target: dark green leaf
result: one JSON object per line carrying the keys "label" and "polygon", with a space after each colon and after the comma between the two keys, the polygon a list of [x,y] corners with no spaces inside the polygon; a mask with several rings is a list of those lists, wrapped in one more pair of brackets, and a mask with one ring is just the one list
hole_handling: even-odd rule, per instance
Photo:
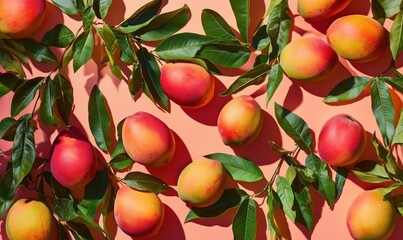
{"label": "dark green leaf", "polygon": [[72,15],[77,15],[78,13],[78,11],[75,5],[73,0],[52,0],[52,3],[62,10],[64,13]]}
{"label": "dark green leaf", "polygon": [[97,86],[95,84],[91,92],[88,105],[89,123],[91,131],[99,148],[104,151],[107,152],[109,148],[111,143],[111,139],[110,134],[112,118],[108,110],[108,105],[106,100],[104,96]]}
{"label": "dark green leaf", "polygon": [[267,203],[269,210],[267,214],[268,226],[268,227],[270,231],[270,235],[271,239],[279,239],[283,235],[282,234],[277,225],[274,214],[276,209],[279,205],[280,204],[280,200],[276,192],[272,189],[270,189],[268,193],[267,202]]}
{"label": "dark green leaf", "polygon": [[287,134],[289,136],[293,139],[302,150],[308,153],[312,152],[312,136],[306,123],[302,118],[279,105],[279,104],[275,103],[275,112],[276,118],[278,122],[281,127]]}
{"label": "dark green leaf", "polygon": [[9,117],[2,119],[0,122],[0,139],[3,139],[9,141],[13,141],[14,139],[15,133],[18,126],[20,122],[11,117]]}
{"label": "dark green leaf", "polygon": [[60,198],[72,199],[72,194],[71,196],[70,190],[61,185],[51,174],[50,177],[50,183],[51,189],[55,197]]}
{"label": "dark green leaf", "polygon": [[88,31],[85,31],[79,35],[74,43],[73,48],[73,67],[75,73],[81,66],[82,66],[91,59],[93,51],[94,43],[94,38],[91,31],[87,30]]}
{"label": "dark green leaf", "polygon": [[26,55],[25,47],[21,44],[19,40],[14,40],[10,39],[8,40],[4,40],[5,45],[5,49],[10,53],[22,60],[24,63],[28,63],[29,61],[28,57]]}
{"label": "dark green leaf", "polygon": [[17,187],[21,182],[28,174],[30,172],[34,162],[36,152],[35,147],[34,130],[32,126],[30,126],[28,118],[25,118],[20,124],[17,129],[13,144],[12,156],[11,161],[13,172],[13,182]]}
{"label": "dark green leaf", "polygon": [[304,225],[311,232],[312,232],[314,225],[313,208],[312,201],[309,190],[307,187],[303,187],[301,191],[297,192],[295,192],[295,196],[296,202],[298,206],[299,211],[297,212],[301,214],[302,215],[297,217],[297,221]]}
{"label": "dark green leaf", "polygon": [[71,222],[67,222],[67,224],[69,228],[71,231],[70,231],[73,236],[75,240],[93,240],[93,238],[90,231],[86,225],[84,224]]}
{"label": "dark green leaf", "polygon": [[141,65],[139,64],[134,64],[133,66],[133,70],[128,81],[129,92],[130,92],[132,98],[134,98],[139,92],[142,89],[143,85],[143,79],[141,71]]}
{"label": "dark green leaf", "polygon": [[21,39],[20,41],[24,46],[26,51],[25,53],[31,58],[38,62],[48,63],[57,62],[57,58],[51,50],[47,47],[31,39],[25,38],[26,39]]}
{"label": "dark green leaf", "polygon": [[60,121],[55,113],[54,109],[55,103],[57,99],[56,87],[54,82],[49,78],[48,77],[45,81],[45,86],[43,90],[42,95],[41,102],[39,110],[39,116],[43,123],[50,126],[56,126],[60,125]]}
{"label": "dark green leaf", "polygon": [[278,88],[283,78],[283,71],[279,64],[277,62],[271,69],[269,73],[268,84],[267,82],[266,91],[267,94],[266,99],[266,107],[274,95],[274,94]]}
{"label": "dark green leaf", "polygon": [[232,10],[233,10],[236,20],[238,29],[244,42],[248,42],[248,38],[250,21],[251,16],[250,13],[250,0],[230,0]]}
{"label": "dark green leaf", "polygon": [[217,217],[221,215],[231,208],[238,207],[241,203],[243,201],[248,197],[247,193],[241,189],[226,189],[223,193],[219,200],[213,204],[209,206],[201,208],[193,207],[186,217],[185,223],[194,219],[201,218],[212,218]]}
{"label": "dark green leaf", "polygon": [[25,73],[20,61],[15,58],[9,53],[3,49],[1,47],[0,50],[0,65],[5,71],[10,73],[17,74],[19,78],[25,78]]}
{"label": "dark green leaf", "polygon": [[204,9],[202,12],[201,19],[202,17],[202,23],[204,31],[207,36],[216,37],[221,39],[221,41],[228,42],[235,42],[233,43],[239,42],[239,41],[233,32],[230,26],[222,16],[218,13],[213,10],[209,9]]}
{"label": "dark green leaf", "polygon": [[114,32],[117,42],[118,45],[122,52],[121,60],[123,57],[125,61],[123,62],[129,62],[131,63],[135,61],[135,52],[133,46],[130,41],[127,35],[116,29],[112,28],[113,33]]}
{"label": "dark green leaf", "polygon": [[112,3],[112,0],[95,0],[94,2],[94,6],[93,6],[97,17],[100,19],[104,19],[107,15],[109,9]]}
{"label": "dark green leaf", "polygon": [[289,154],[293,152],[292,150],[288,150],[283,148],[283,147],[280,146],[276,143],[272,141],[269,141],[269,144],[272,150],[278,153],[283,154]]}
{"label": "dark green leaf", "polygon": [[381,77],[383,78],[379,78],[379,80],[382,80],[389,84],[393,87],[397,89],[400,93],[403,93],[403,78],[401,77],[396,78],[388,77]]}
{"label": "dark green leaf", "polygon": [[111,157],[112,159],[116,157],[121,154],[126,153],[126,151],[123,145],[123,142],[121,137],[119,137],[116,145],[113,152],[111,153]]}
{"label": "dark green leaf", "polygon": [[30,104],[33,100],[35,96],[38,89],[40,88],[44,78],[40,77],[36,77],[38,78],[31,79],[26,81],[16,89],[16,90],[11,103],[11,116],[15,117]]}
{"label": "dark green leaf", "polygon": [[63,121],[67,126],[69,123],[70,116],[72,112],[73,102],[74,102],[73,95],[73,91],[72,86],[69,80],[68,80],[60,73],[59,73],[55,76],[54,81],[56,89],[57,101],[56,99],[57,107],[58,111]]}
{"label": "dark green leaf", "polygon": [[84,31],[88,31],[90,29],[95,18],[95,13],[94,9],[90,6],[86,8],[85,8],[82,14],[82,19],[84,30]]}
{"label": "dark green leaf", "polygon": [[341,167],[337,167],[336,172],[336,177],[335,181],[336,189],[336,197],[334,198],[338,199],[340,196],[343,190],[345,183],[346,180],[348,175],[348,170],[345,168]]}
{"label": "dark green leaf", "polygon": [[294,209],[293,211],[294,193],[288,180],[281,176],[278,176],[276,180],[277,192],[282,205],[282,208],[285,214],[294,222],[296,218],[296,213]]}
{"label": "dark green leaf", "polygon": [[403,12],[399,12],[396,16],[392,24],[390,32],[390,48],[392,53],[393,59],[395,59],[396,60],[400,53],[403,49]]}
{"label": "dark green leaf", "polygon": [[[112,184],[108,184],[108,186],[106,192],[104,196],[101,204],[102,208],[101,212],[103,219],[103,226],[107,226],[106,223],[108,213],[109,215],[114,209],[114,204],[116,197],[116,191]],[[105,231],[107,231],[107,227],[104,227]]]}
{"label": "dark green leaf", "polygon": [[389,178],[388,174],[385,169],[382,165],[372,161],[361,161],[352,168],[348,170],[353,173],[357,178],[365,182],[374,183],[378,183],[391,181],[390,176]]}
{"label": "dark green leaf", "polygon": [[120,29],[125,33],[130,33],[140,29],[141,28],[147,25],[157,14],[160,8],[161,8],[162,2],[161,0],[154,0],[144,5],[140,8],[127,19],[120,24]]}
{"label": "dark green leaf", "polygon": [[289,13],[289,9],[288,2],[283,0],[283,1],[274,7],[269,17],[267,25],[267,32],[269,36],[271,44],[271,59],[274,59],[279,56],[283,48],[289,43],[291,35],[291,29],[292,19]]}
{"label": "dark green leaf", "polygon": [[83,200],[77,205],[77,206],[81,213],[82,213],[87,217],[94,220],[98,206],[100,205],[105,195],[108,184],[108,178],[106,173],[102,171],[98,171],[97,173],[91,182],[85,186],[85,191]]}
{"label": "dark green leaf", "polygon": [[53,46],[63,48],[67,47],[74,39],[75,35],[74,34],[66,25],[62,24],[59,24],[45,34],[41,42],[46,46]]}
{"label": "dark green leaf", "polygon": [[0,75],[0,98],[10,92],[14,90],[16,86],[19,81],[18,77],[13,74],[7,73],[5,73]]}
{"label": "dark green leaf", "polygon": [[396,115],[391,96],[385,83],[385,82],[379,80],[375,80],[371,87],[371,97],[372,111],[376,119],[379,128],[383,138],[385,145],[389,145],[389,142],[392,140],[395,129],[394,125],[395,119],[395,115]]}
{"label": "dark green leaf", "polygon": [[237,68],[244,65],[248,60],[251,54],[248,48],[243,46],[234,44],[215,43],[213,44],[208,44],[202,47],[196,55],[202,58],[207,59],[218,66],[232,68]]}
{"label": "dark green leaf", "polygon": [[0,218],[3,219],[3,216],[11,206],[12,205],[17,186],[13,180],[13,171],[10,169],[1,176],[0,181]]}
{"label": "dark green leaf", "polygon": [[375,0],[371,1],[371,11],[374,19],[378,21],[379,23],[383,25],[385,21],[386,17],[385,9],[384,9],[382,5],[381,5],[379,0]]}
{"label": "dark green leaf", "polygon": [[343,81],[336,85],[324,100],[325,103],[340,102],[354,99],[359,96],[360,96],[364,89],[372,82],[372,78],[367,77],[363,76],[353,76]]}
{"label": "dark green leaf", "polygon": [[256,239],[257,230],[256,207],[256,203],[254,199],[246,198],[241,204],[234,218],[232,226],[233,235],[235,240],[252,240]]}
{"label": "dark green leaf", "polygon": [[392,153],[389,151],[377,141],[377,140],[376,136],[375,131],[371,138],[371,141],[373,145],[375,148],[378,158],[383,162],[384,162],[386,167],[389,172],[395,175],[400,171],[397,165],[395,158],[394,158]]}
{"label": "dark green leaf", "polygon": [[268,47],[270,44],[270,39],[267,33],[266,28],[267,30],[267,25],[261,25],[255,32],[252,38],[252,45],[256,50],[261,51]]}
{"label": "dark green leaf", "polygon": [[120,153],[111,159],[111,161],[107,164],[113,168],[118,170],[122,170],[127,168],[131,166],[134,162],[127,153]]}
{"label": "dark green leaf", "polygon": [[130,172],[125,176],[123,181],[131,188],[143,191],[148,191],[153,192],[157,194],[164,192],[170,189],[170,188],[166,183],[159,179],[151,175],[140,172]]}
{"label": "dark green leaf", "polygon": [[394,136],[392,140],[392,145],[399,144],[403,144],[403,108],[400,112],[400,116],[399,121],[396,128]]}
{"label": "dark green leaf", "polygon": [[74,54],[73,47],[69,47],[65,55],[61,61],[62,61],[62,68],[67,67],[68,64],[73,60]]}
{"label": "dark green leaf", "polygon": [[162,40],[170,36],[178,31],[184,27],[189,20],[191,13],[189,7],[185,4],[183,7],[176,10],[170,12],[164,13],[151,20],[151,22],[145,27],[141,29],[139,34],[142,41],[157,41]]}
{"label": "dark green leaf", "polygon": [[58,236],[58,240],[70,240],[70,237],[68,232],[64,227],[64,225],[59,222],[57,222]]}
{"label": "dark green leaf", "polygon": [[226,96],[237,93],[249,86],[254,85],[258,85],[262,83],[265,79],[267,75],[270,70],[270,66],[266,64],[263,63],[255,67],[243,74],[232,83],[230,87],[224,92],[219,95],[224,96]]}
{"label": "dark green leaf", "polygon": [[240,181],[251,182],[255,182],[260,180],[264,178],[263,172],[261,170],[255,163],[249,160],[244,158],[223,153],[214,153],[205,156],[203,156],[207,158],[216,160],[222,163],[224,167],[229,173],[234,180]]}
{"label": "dark green leaf", "polygon": [[193,33],[179,33],[168,38],[163,41],[156,47],[155,52],[162,58],[166,60],[173,60],[182,59],[184,60],[193,58],[198,51],[205,45],[211,43],[219,41],[217,38],[210,37]]}
{"label": "dark green leaf", "polygon": [[383,17],[390,18],[395,15],[400,11],[400,8],[401,0],[373,0],[372,3],[372,12],[375,17],[375,19],[378,19]]}
{"label": "dark green leaf", "polygon": [[100,28],[96,28],[97,31],[99,35],[100,36],[106,51],[111,66],[115,65],[115,62],[113,54],[114,54],[117,41],[116,37],[115,37],[114,33],[108,25],[104,23],[102,29]]}

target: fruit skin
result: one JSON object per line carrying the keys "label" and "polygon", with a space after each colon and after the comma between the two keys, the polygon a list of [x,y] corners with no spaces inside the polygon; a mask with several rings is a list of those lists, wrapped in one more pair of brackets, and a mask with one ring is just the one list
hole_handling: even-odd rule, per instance
{"label": "fruit skin", "polygon": [[114,214],[117,224],[121,230],[132,237],[151,237],[158,233],[163,223],[165,210],[163,204],[155,193],[149,192],[145,192],[132,189],[128,186],[124,186],[118,190],[114,204]]}
{"label": "fruit skin", "polygon": [[71,189],[76,189],[84,187],[87,184],[93,179],[96,173],[98,164],[94,148],[88,140],[78,129],[73,127],[62,131],[57,137],[53,143],[50,161],[50,165],[51,173],[58,182],[65,187]]}
{"label": "fruit skin", "polygon": [[204,207],[209,206],[217,202],[224,192],[226,173],[224,167],[219,161],[203,158],[192,162],[183,169],[178,179],[177,188],[179,198],[193,206],[198,207]]}
{"label": "fruit skin", "polygon": [[331,74],[338,64],[338,57],[336,53],[326,42],[318,38],[310,37],[303,37],[292,41],[283,49],[280,55],[280,65],[285,73],[292,79],[306,81],[317,81],[323,79]]}
{"label": "fruit skin", "polygon": [[351,236],[357,240],[386,240],[394,230],[396,218],[396,214],[395,209],[391,202],[383,199],[383,193],[381,188],[362,192],[352,203],[347,214],[347,226]]}
{"label": "fruit skin", "polygon": [[303,19],[308,20],[320,20],[328,18],[338,13],[344,9],[350,4],[352,0],[319,0],[321,1],[315,0],[298,0],[297,5],[297,10]]}
{"label": "fruit skin", "polygon": [[156,167],[166,165],[172,160],[175,150],[175,140],[172,132],[165,123],[156,117],[146,112],[139,111],[125,119],[122,130],[122,136],[123,144],[129,156],[135,161],[142,164]]}
{"label": "fruit skin", "polygon": [[43,22],[45,18],[46,12],[46,0],[2,0],[0,3],[0,32],[1,32],[13,38],[20,38],[29,37],[40,27]]}
{"label": "fruit skin", "polygon": [[214,95],[215,83],[213,77],[202,67],[196,64],[192,63],[178,62],[180,63],[168,63],[161,67],[160,85],[170,100],[183,107],[190,108],[199,108],[204,106],[211,101]]}
{"label": "fruit skin", "polygon": [[262,127],[263,123],[263,115],[261,109],[259,105],[255,100],[255,99],[249,96],[244,95],[235,98],[228,102],[221,110],[218,117],[217,124],[218,129],[222,139],[225,145],[235,146],[238,145],[246,145],[252,143],[257,137]]}
{"label": "fruit skin", "polygon": [[329,43],[336,52],[339,55],[344,58],[353,62],[368,62],[374,60],[380,56],[388,45],[388,39],[387,32],[380,23],[370,17],[363,15],[349,15],[337,19],[330,25],[327,31],[327,39]]}
{"label": "fruit skin", "polygon": [[362,154],[365,148],[366,142],[366,133],[362,125],[355,119],[351,116],[346,114],[337,114],[329,119],[323,126],[320,132],[318,140],[318,151],[322,160],[332,166],[343,166],[350,165],[356,162]]}
{"label": "fruit skin", "polygon": [[24,198],[16,201],[10,209],[7,215],[6,220],[6,232],[9,239],[10,240],[30,239],[31,240],[45,240],[58,239],[57,232],[57,227],[56,222],[47,206],[43,203],[39,201],[26,199]]}

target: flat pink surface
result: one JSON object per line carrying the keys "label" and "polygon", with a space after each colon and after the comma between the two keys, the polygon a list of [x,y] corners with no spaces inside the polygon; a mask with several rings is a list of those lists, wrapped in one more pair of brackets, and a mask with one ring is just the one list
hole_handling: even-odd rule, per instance
{"label": "flat pink surface", "polygon": [[[207,154],[218,152],[234,154],[251,159],[261,167],[267,179],[273,174],[279,155],[273,152],[267,143],[268,139],[288,148],[293,148],[293,141],[279,128],[274,115],[274,101],[302,117],[308,124],[317,139],[320,130],[325,121],[337,113],[347,113],[360,121],[370,136],[375,130],[380,137],[376,122],[371,110],[371,104],[369,94],[352,103],[341,105],[329,105],[322,102],[324,98],[336,84],[352,75],[365,75],[374,76],[382,72],[388,67],[390,60],[390,53],[386,52],[381,59],[365,64],[352,64],[342,59],[335,73],[325,81],[314,83],[301,83],[284,78],[272,101],[265,107],[266,96],[264,85],[248,88],[233,97],[243,94],[251,94],[264,110],[264,126],[256,142],[247,146],[231,148],[223,145],[216,126],[217,116],[222,106],[232,98],[215,96],[211,103],[200,109],[184,109],[171,102],[171,113],[163,113],[143,94],[134,101],[131,97],[126,83],[115,78],[101,61],[105,53],[98,50],[93,54],[93,59],[74,74],[71,63],[65,72],[73,83],[75,104],[74,113],[71,123],[84,130],[92,143],[96,145],[89,129],[87,105],[90,91],[96,83],[108,101],[115,126],[121,120],[137,111],[146,111],[160,118],[174,131],[177,142],[177,150],[171,164],[160,168],[146,168],[136,163],[131,170],[148,172],[160,178],[176,189],[176,182],[180,172],[188,163]],[[315,227],[311,235],[305,228],[284,219],[288,233],[295,240],[310,239],[319,240],[323,239],[330,240],[351,239],[346,226],[346,216],[348,208],[354,198],[366,189],[370,189],[381,186],[362,183],[350,175],[346,183],[343,193],[333,209],[329,209],[324,199],[312,190],[315,221]],[[160,196],[166,210],[165,222],[160,232],[154,239],[169,239],[182,240],[233,239],[231,224],[235,211],[231,210],[218,218],[198,220],[184,224],[184,219],[190,209],[177,196],[174,190]],[[170,1],[166,0],[162,12],[174,10],[186,4],[190,7],[192,14],[191,21],[180,31],[203,33],[201,22],[201,10],[206,9],[213,9],[222,15],[232,27],[236,28],[235,18],[231,10],[229,1],[208,0],[198,1],[175,0]],[[304,35],[315,36],[325,40],[325,32],[330,23],[338,16],[355,13],[370,15],[370,1],[355,1],[336,17],[311,24],[299,17],[296,10],[296,0],[290,0],[289,4],[295,17],[293,40]],[[81,22],[63,14],[48,2],[48,14],[44,24],[34,37],[38,40],[58,23],[63,23],[75,32],[80,26]],[[148,1],[114,0],[106,21],[114,26]],[[35,133],[38,155],[48,159],[51,143],[58,133],[57,129],[44,126],[39,122],[39,128]],[[262,203],[257,211],[258,231],[257,240],[270,239],[266,218],[267,210],[266,199],[256,198],[257,203]],[[240,74],[250,68],[253,58],[247,64],[239,69],[225,71],[225,76],[217,76],[217,93],[223,92]],[[269,1],[252,0],[252,23],[255,27],[265,13]],[[29,76],[43,76],[55,66],[32,63],[25,67]],[[0,156],[0,169],[2,173],[10,156],[12,146],[10,142],[0,141],[0,149],[6,153]],[[10,115],[10,102],[13,95],[9,94],[0,99],[0,119]],[[120,240],[131,239],[117,228],[112,215],[108,221],[108,228],[114,238]],[[402,239],[403,234],[403,218],[398,215],[396,228],[390,240]],[[264,183],[259,182],[255,184],[238,184],[249,193],[261,191]],[[375,159],[376,155],[369,145],[362,159]],[[0,223],[0,238],[7,239],[5,232],[4,223]],[[30,192],[22,191],[19,196],[32,196]],[[302,152],[297,159],[303,162],[305,157]],[[389,31],[391,22],[387,20],[385,26]],[[129,72],[129,68],[123,68],[126,76]],[[403,62],[401,58],[397,63],[400,68]],[[105,161],[109,161],[108,156],[104,155]],[[101,49],[99,40],[97,49]],[[53,49],[60,56],[59,50]],[[121,177],[127,172],[120,172]],[[400,148],[399,156],[403,155]]]}

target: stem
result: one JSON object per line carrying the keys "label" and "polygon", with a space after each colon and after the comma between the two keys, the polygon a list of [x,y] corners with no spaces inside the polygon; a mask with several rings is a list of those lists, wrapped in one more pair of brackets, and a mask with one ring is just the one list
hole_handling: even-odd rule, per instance
{"label": "stem", "polygon": [[278,175],[281,168],[282,164],[284,160],[283,156],[278,160],[279,162],[275,170],[275,171],[272,176],[269,182],[268,183],[268,187],[272,188],[272,186],[277,175]]}

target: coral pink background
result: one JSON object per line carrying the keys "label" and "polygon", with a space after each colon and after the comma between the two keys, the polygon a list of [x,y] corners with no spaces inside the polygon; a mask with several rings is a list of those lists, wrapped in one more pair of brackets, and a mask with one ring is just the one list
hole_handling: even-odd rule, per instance
{"label": "coral pink background", "polygon": [[[183,109],[171,102],[171,113],[162,113],[144,94],[132,101],[126,83],[117,79],[111,75],[109,68],[101,63],[104,53],[98,50],[93,54],[93,59],[74,74],[71,64],[65,72],[69,76],[74,88],[75,108],[71,123],[83,129],[95,146],[94,140],[89,129],[87,107],[89,95],[93,85],[97,84],[108,101],[115,126],[121,120],[137,111],[146,111],[153,114],[162,120],[174,131],[177,142],[177,150],[171,164],[161,168],[146,168],[138,164],[133,165],[132,171],[142,171],[151,173],[165,181],[174,188],[180,171],[191,161],[207,154],[218,152],[234,154],[251,159],[261,167],[267,179],[273,174],[279,155],[270,150],[267,140],[275,141],[286,148],[293,148],[293,141],[279,128],[274,116],[274,101],[302,117],[310,127],[316,140],[322,125],[327,119],[338,113],[350,114],[362,123],[369,136],[375,131],[380,136],[371,108],[370,98],[368,94],[351,103],[342,105],[327,105],[321,101],[336,84],[352,75],[365,75],[374,76],[386,70],[391,58],[389,52],[385,52],[381,59],[365,64],[352,64],[342,59],[335,74],[322,82],[314,83],[301,83],[284,78],[268,107],[265,107],[265,85],[251,87],[238,94],[252,94],[264,110],[264,126],[256,142],[248,146],[231,148],[224,145],[221,140],[216,127],[216,120],[221,107],[232,98],[215,96],[212,102],[203,108],[193,110]],[[283,223],[292,239],[326,239],[330,240],[351,239],[346,226],[346,213],[353,199],[364,190],[382,186],[365,184],[349,174],[342,196],[331,211],[322,197],[312,190],[315,221],[314,231],[311,235],[306,229],[283,218]],[[184,220],[189,209],[177,196],[175,191],[170,191],[160,196],[165,205],[166,217],[161,231],[154,239],[196,240],[209,239],[233,239],[231,225],[235,211],[231,210],[218,218],[198,220],[184,224]],[[174,10],[186,4],[190,7],[192,14],[191,20],[182,31],[203,33],[201,22],[201,13],[203,9],[213,9],[222,15],[236,29],[236,24],[229,1],[205,0],[201,1],[165,0],[162,12]],[[337,16],[356,13],[370,15],[370,0],[355,1],[342,12],[333,18],[310,24],[297,15],[296,0],[290,0],[289,4],[295,17],[295,25],[293,39],[306,35],[316,36],[325,40],[325,30]],[[48,13],[45,23],[33,37],[38,40],[58,23],[63,23],[75,32],[80,26],[81,22],[77,19],[66,16],[48,2]],[[114,0],[106,21],[114,26],[148,1]],[[58,133],[58,129],[44,126],[38,121],[39,129],[35,133],[38,155],[48,159],[51,143]],[[258,226],[257,240],[270,239],[266,220],[267,208],[265,199],[260,197],[255,200],[261,204],[257,212]],[[240,69],[223,71],[225,76],[217,76],[217,93],[224,91],[237,77],[251,66],[253,59]],[[269,1],[252,0],[252,23],[255,27],[265,13]],[[29,76],[44,76],[56,66],[31,63],[25,66]],[[0,141],[0,148],[4,153],[0,158],[0,173],[4,172],[7,160],[11,156],[11,142]],[[0,119],[10,115],[11,93],[0,99]],[[108,230],[115,239],[131,239],[116,227],[112,215],[108,221]],[[259,192],[264,186],[263,181],[253,184],[240,183],[239,186],[250,193]],[[391,239],[401,239],[403,232],[403,217],[397,216],[397,226]],[[375,159],[376,155],[369,144],[362,159]],[[3,222],[0,222],[0,239],[7,239]],[[28,190],[20,190],[18,197],[35,195]],[[304,162],[305,157],[302,152],[298,157],[299,161]],[[130,68],[124,67],[124,75],[130,74]],[[391,22],[387,21],[385,26],[389,31]],[[105,161],[109,161],[108,156],[100,154]],[[402,67],[402,60],[398,60],[398,66]],[[60,56],[60,50],[53,49]],[[97,49],[101,49],[99,40]],[[118,174],[124,176],[125,171]],[[399,156],[403,155],[400,148]]]}

